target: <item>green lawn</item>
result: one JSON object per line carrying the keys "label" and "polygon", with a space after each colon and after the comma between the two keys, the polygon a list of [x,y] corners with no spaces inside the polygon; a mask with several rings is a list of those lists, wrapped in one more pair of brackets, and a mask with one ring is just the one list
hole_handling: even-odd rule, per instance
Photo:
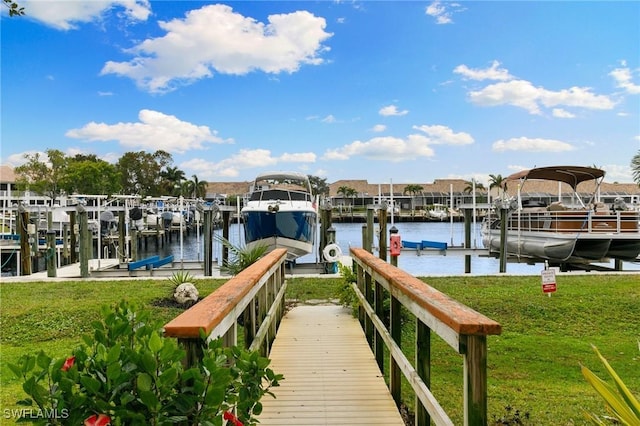
{"label": "green lawn", "polygon": [[[580,374],[580,363],[584,364],[602,376],[606,376],[590,346],[596,345],[635,394],[640,390],[640,275],[586,274],[557,276],[558,291],[550,297],[542,294],[539,276],[438,277],[423,279],[429,284],[502,324],[502,335],[488,337],[489,416],[498,418],[518,410],[529,415],[528,425],[588,425],[582,414],[583,409],[599,413],[604,413],[603,404]],[[15,408],[15,401],[23,397],[21,386],[6,366],[24,353],[34,353],[42,349],[54,356],[65,357],[88,331],[90,322],[97,317],[100,307],[126,299],[139,305],[151,308],[159,320],[168,321],[181,311],[157,302],[170,296],[173,286],[165,279],[131,281],[7,282],[0,283],[0,406],[3,410]],[[432,390],[456,424],[462,423],[462,358],[434,336],[432,350]],[[340,279],[295,278],[289,280],[288,297],[300,300],[335,298]],[[203,297],[222,284],[225,280],[193,280]],[[411,353],[413,329],[405,326],[402,345]],[[1,424],[11,422],[3,417]]]}

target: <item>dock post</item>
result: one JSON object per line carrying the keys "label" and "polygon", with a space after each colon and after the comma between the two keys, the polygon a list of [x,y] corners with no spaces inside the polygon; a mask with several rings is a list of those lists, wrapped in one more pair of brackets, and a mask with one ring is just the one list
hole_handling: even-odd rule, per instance
{"label": "dock post", "polygon": [[[366,227],[366,238],[363,239],[363,248],[372,254],[373,237],[374,233],[374,206],[370,205],[367,206]],[[363,232],[365,231],[363,228]]]}
{"label": "dock post", "polygon": [[78,238],[77,215],[77,211],[69,211],[69,217],[70,221],[69,226],[70,236],[69,234],[70,254],[69,263],[72,264],[78,262],[78,253],[76,249],[78,248]]}
{"label": "dock post", "polygon": [[29,214],[21,203],[18,207],[18,221],[17,225],[20,236],[20,243],[21,275],[31,275],[32,271],[31,264],[31,254],[29,242],[29,234],[28,232]]}
{"label": "dock post", "polygon": [[47,277],[57,277],[56,270],[56,231],[49,229],[46,234],[47,236],[47,249],[46,253]]}
{"label": "dock post", "polygon": [[32,258],[31,256],[32,266],[32,272],[36,273],[39,272],[39,258],[38,260],[39,252],[39,235],[38,231],[39,213],[37,213],[35,218],[31,217],[29,219],[29,224],[34,232],[28,232],[31,236],[29,241],[31,245],[31,250]]}
{"label": "dock post", "polygon": [[[222,213],[223,224],[222,229],[223,238],[228,241],[230,236],[230,227],[231,211],[223,208]],[[229,255],[229,248],[223,243],[221,250],[221,259],[222,265],[226,265],[228,261]],[[239,202],[239,200],[236,201]]]}
{"label": "dock post", "polygon": [[201,209],[203,217],[203,228],[204,251],[203,255],[204,265],[204,276],[212,276],[212,222],[213,224],[212,215],[212,211],[209,209],[205,209],[200,204],[197,208]]}
{"label": "dock post", "polygon": [[137,229],[132,228],[134,229],[131,229],[130,241],[131,251],[131,260],[139,260],[138,257],[138,233]]}
{"label": "dock post", "polygon": [[506,269],[507,257],[506,253],[507,237],[507,218],[508,206],[503,204],[500,208],[500,264],[499,273],[506,273]]}
{"label": "dock post", "polygon": [[[472,209],[464,209],[464,221],[465,243],[465,248],[467,249],[471,248],[471,223]],[[471,273],[471,255],[465,255],[465,273]]]}
{"label": "dock post", "polygon": [[[397,267],[398,265],[398,255],[395,255],[390,253],[390,264]],[[390,241],[392,235],[397,235],[399,231],[398,230],[395,226],[392,226],[389,231],[390,237]]]}
{"label": "dock post", "polygon": [[90,254],[92,251],[92,235],[88,227],[88,215],[86,210],[83,205],[78,205],[76,208],[79,218],[79,256],[81,277],[86,279],[89,275],[89,271],[88,266]]}
{"label": "dock post", "polygon": [[60,262],[64,265],[70,264],[70,246],[69,248],[70,240],[70,224],[64,224],[63,227],[62,237],[63,239],[63,253],[62,257],[64,261]]}
{"label": "dock post", "polygon": [[125,262],[125,252],[126,242],[125,235],[126,231],[125,216],[125,211],[119,213],[118,239],[119,249],[116,255],[120,262]]}
{"label": "dock post", "polygon": [[386,202],[378,211],[379,234],[378,236],[379,258],[387,262],[387,210],[385,206]]}

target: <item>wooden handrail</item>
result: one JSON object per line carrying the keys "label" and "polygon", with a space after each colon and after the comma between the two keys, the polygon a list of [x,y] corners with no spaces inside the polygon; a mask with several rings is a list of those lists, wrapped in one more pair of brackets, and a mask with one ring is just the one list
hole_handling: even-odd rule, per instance
{"label": "wooden handrail", "polygon": [[[387,346],[390,355],[389,370],[389,386],[396,403],[400,405],[400,371],[406,377],[416,395],[416,425],[428,425],[431,419],[438,425],[453,425],[451,421],[429,389],[430,377],[430,332],[434,332],[464,357],[464,425],[487,425],[486,336],[501,334],[501,325],[433,288],[415,277],[360,248],[350,248],[358,281],[353,287],[361,304],[360,319],[381,370],[384,365],[383,344]],[[416,367],[406,358],[401,349],[400,310],[401,305],[416,317]],[[391,297],[389,327],[382,321],[383,289]]]}
{"label": "wooden handrail", "polygon": [[243,315],[245,331],[245,347],[254,349],[261,348],[262,355],[268,355],[268,350],[284,312],[284,295],[286,287],[285,272],[286,249],[275,249],[230,279],[215,291],[169,322],[164,327],[164,336],[177,338],[180,342],[188,347],[195,346],[193,354],[197,355],[197,346],[202,344],[201,333],[209,339],[223,337],[227,346],[237,345],[237,319]]}

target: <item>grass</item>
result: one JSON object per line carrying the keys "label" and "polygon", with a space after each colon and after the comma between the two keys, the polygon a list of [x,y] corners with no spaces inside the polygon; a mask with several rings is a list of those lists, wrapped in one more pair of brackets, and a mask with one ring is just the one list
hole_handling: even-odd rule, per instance
{"label": "grass", "polygon": [[[516,410],[529,416],[524,425],[587,425],[582,409],[600,414],[605,412],[603,402],[581,375],[580,364],[584,364],[602,377],[607,377],[590,345],[596,345],[636,396],[640,386],[640,352],[637,347],[640,336],[640,288],[638,275],[587,274],[557,276],[558,291],[550,297],[542,294],[539,276],[438,277],[424,278],[425,282],[502,324],[502,335],[488,337],[488,370],[489,416],[496,419],[512,418]],[[0,409],[15,408],[15,402],[23,396],[20,383],[6,367],[24,353],[35,353],[41,349],[54,356],[63,357],[78,343],[101,306],[125,299],[152,309],[157,318],[167,322],[181,310],[157,302],[172,295],[173,286],[168,279],[126,281],[83,281],[26,283],[3,282],[0,286],[1,308],[0,329]],[[456,425],[462,423],[462,358],[436,337],[432,337],[432,390]],[[288,280],[288,298],[300,301],[335,299],[342,280],[329,278],[293,278]],[[225,282],[218,279],[193,279],[201,296],[205,296]],[[403,328],[403,348],[412,360],[413,328],[407,325]],[[412,398],[407,384],[403,384],[403,399],[412,406]]]}

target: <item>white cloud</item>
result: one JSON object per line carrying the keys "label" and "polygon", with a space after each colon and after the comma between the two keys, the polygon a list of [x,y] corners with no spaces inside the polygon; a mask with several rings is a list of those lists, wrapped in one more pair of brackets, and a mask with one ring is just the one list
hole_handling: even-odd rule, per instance
{"label": "white cloud", "polygon": [[492,147],[493,151],[503,152],[507,151],[546,152],[560,152],[571,151],[575,149],[572,145],[558,140],[537,138],[518,137],[505,140],[499,140],[493,143]]}
{"label": "white cloud", "polygon": [[633,173],[630,166],[627,166],[611,164],[600,167],[606,171],[606,178],[607,182],[634,182]]}
{"label": "white cloud", "polygon": [[322,122],[327,123],[335,123],[336,121],[336,117],[330,114],[321,120]]}
{"label": "white cloud", "polygon": [[557,91],[552,91],[539,87],[535,87],[531,82],[523,80],[513,80],[506,82],[502,82],[489,85],[482,89],[469,92],[469,97],[472,103],[483,106],[513,105],[527,110],[532,114],[542,114],[541,107],[569,106],[590,109],[612,109],[615,104],[609,97],[592,93],[590,88],[573,87]]}
{"label": "white cloud", "polygon": [[372,127],[371,131],[378,133],[385,131],[387,128],[387,126],[382,124],[377,124]]}
{"label": "white cloud", "polygon": [[209,179],[217,177],[223,177],[230,178],[239,176],[241,170],[256,168],[263,169],[281,163],[314,163],[316,160],[316,154],[308,152],[306,153],[286,153],[278,157],[274,157],[270,150],[262,149],[252,149],[254,150],[243,149],[229,158],[216,162],[207,161],[202,159],[194,159],[180,163],[180,167],[184,169],[194,170],[197,174],[205,179]]}
{"label": "white cloud", "polygon": [[552,111],[552,115],[555,117],[560,118],[575,118],[575,114],[560,108],[554,108]]}
{"label": "white cloud", "polygon": [[453,2],[443,2],[436,0],[426,7],[425,14],[436,18],[436,24],[448,24],[453,23],[452,17],[454,13],[457,13],[464,10],[459,3]]}
{"label": "white cloud", "polygon": [[402,116],[406,115],[410,111],[406,110],[399,111],[395,105],[391,105],[383,107],[379,110],[379,114],[383,116]]}
{"label": "white cloud", "polygon": [[480,80],[492,80],[505,81],[513,79],[513,78],[507,69],[499,68],[501,63],[495,60],[492,63],[491,67],[483,69],[473,69],[463,64],[456,67],[453,72],[462,75],[466,79],[482,81]]}
{"label": "white cloud", "polygon": [[174,90],[178,84],[188,84],[199,79],[211,77],[215,71],[222,74],[244,75],[256,70],[271,74],[296,72],[304,64],[318,65],[324,62],[320,55],[329,49],[321,44],[333,34],[325,32],[326,20],[304,10],[286,14],[269,15],[267,25],[235,12],[227,5],[215,4],[188,12],[184,18],[159,23],[162,30],[167,31],[164,36],[145,40],[127,51],[135,56],[131,61],[125,62],[108,61],[104,66],[100,74],[116,74],[134,79],[139,87],[153,93],[161,93]]}
{"label": "white cloud", "polygon": [[427,134],[429,141],[429,143],[434,144],[461,145],[473,144],[474,140],[470,134],[463,132],[456,133],[448,127],[440,125],[423,125],[421,126],[413,126],[414,129],[419,130]]}
{"label": "white cloud", "polygon": [[352,143],[336,149],[326,151],[323,158],[327,160],[346,160],[352,157],[358,156],[373,160],[383,160],[395,162],[414,160],[418,157],[431,157],[435,154],[433,150],[429,145],[429,141],[427,137],[417,135],[410,135],[405,139],[390,136],[386,137],[376,137],[364,142],[360,141],[355,141]]}
{"label": "white cloud", "polygon": [[616,87],[624,89],[627,93],[632,94],[640,94],[640,85],[633,83],[632,78],[633,80],[632,71],[626,66],[626,62],[623,61],[621,68],[616,68],[608,74],[613,77],[616,82]]}
{"label": "white cloud", "polygon": [[27,17],[35,19],[42,22],[47,25],[60,30],[72,30],[77,28],[77,24],[91,22],[99,20],[107,13],[111,10],[117,8],[124,8],[124,17],[130,20],[144,21],[147,20],[151,12],[150,4],[148,0],[103,0],[81,1],[61,1],[25,0],[19,3],[24,6],[27,11]]}
{"label": "white cloud", "polygon": [[205,149],[205,143],[232,143],[229,139],[225,140],[217,136],[217,132],[206,126],[199,126],[181,120],[174,116],[155,111],[143,109],[139,114],[139,122],[110,124],[91,122],[78,129],[72,129],[66,132],[66,137],[96,141],[104,141],[117,140],[123,146],[129,149],[143,149],[152,151],[164,150],[170,153],[182,153],[195,149]]}

